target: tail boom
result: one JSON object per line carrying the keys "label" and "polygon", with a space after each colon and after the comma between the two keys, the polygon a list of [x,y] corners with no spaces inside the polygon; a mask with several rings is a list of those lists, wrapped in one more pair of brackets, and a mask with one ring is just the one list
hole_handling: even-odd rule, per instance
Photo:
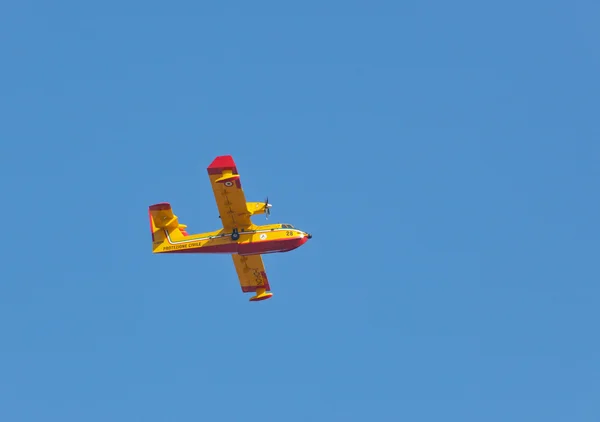
{"label": "tail boom", "polygon": [[226,238],[220,238],[221,231],[217,231],[199,234],[189,235],[186,230],[187,226],[179,223],[177,216],[173,214],[172,208],[169,203],[159,203],[149,206],[149,214],[150,226],[152,237],[153,253],[233,253],[230,251],[235,251],[235,244],[229,245]]}

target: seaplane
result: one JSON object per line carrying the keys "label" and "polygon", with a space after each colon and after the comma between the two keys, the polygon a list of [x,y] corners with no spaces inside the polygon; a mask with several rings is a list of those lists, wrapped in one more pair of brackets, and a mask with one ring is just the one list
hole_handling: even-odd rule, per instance
{"label": "seaplane", "polygon": [[250,220],[253,215],[264,214],[268,220],[272,205],[267,200],[260,202],[247,202],[236,165],[231,155],[217,156],[207,168],[208,175],[218,210],[222,226],[214,231],[189,235],[186,225],[180,223],[169,202],[157,203],[149,206],[150,227],[152,235],[152,252],[167,254],[195,253],[202,254],[231,254],[243,293],[255,293],[249,300],[254,302],[268,299],[273,296],[262,258],[262,254],[288,252],[298,248],[311,239],[312,235],[289,224],[276,224],[256,225]]}

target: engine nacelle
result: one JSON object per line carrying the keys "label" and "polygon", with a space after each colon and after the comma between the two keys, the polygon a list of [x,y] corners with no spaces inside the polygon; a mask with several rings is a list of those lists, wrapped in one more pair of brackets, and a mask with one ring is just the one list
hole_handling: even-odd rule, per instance
{"label": "engine nacelle", "polygon": [[268,207],[270,207],[270,204],[266,204],[265,202],[247,202],[246,206],[248,211],[251,215],[261,214],[265,214]]}

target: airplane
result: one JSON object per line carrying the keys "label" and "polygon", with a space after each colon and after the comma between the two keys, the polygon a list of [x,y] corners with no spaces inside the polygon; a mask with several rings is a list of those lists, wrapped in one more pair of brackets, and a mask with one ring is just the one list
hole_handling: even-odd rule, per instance
{"label": "airplane", "polygon": [[262,254],[289,252],[305,244],[312,235],[289,224],[256,225],[250,220],[253,215],[264,214],[267,220],[272,206],[267,199],[263,202],[247,202],[236,165],[231,155],[217,156],[207,168],[208,174],[223,227],[214,231],[190,235],[186,230],[187,226],[179,223],[178,217],[174,215],[170,203],[164,202],[149,206],[150,227],[152,235],[152,253],[218,253],[231,254],[243,293],[252,292],[256,294],[248,300],[259,301],[268,299],[273,296],[262,259]]}

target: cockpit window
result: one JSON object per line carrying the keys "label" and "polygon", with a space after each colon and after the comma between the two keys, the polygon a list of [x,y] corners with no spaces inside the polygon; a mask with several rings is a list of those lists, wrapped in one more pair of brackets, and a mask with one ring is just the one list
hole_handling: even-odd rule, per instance
{"label": "cockpit window", "polygon": [[289,224],[282,224],[282,228],[288,228],[292,229],[294,228],[293,225]]}

